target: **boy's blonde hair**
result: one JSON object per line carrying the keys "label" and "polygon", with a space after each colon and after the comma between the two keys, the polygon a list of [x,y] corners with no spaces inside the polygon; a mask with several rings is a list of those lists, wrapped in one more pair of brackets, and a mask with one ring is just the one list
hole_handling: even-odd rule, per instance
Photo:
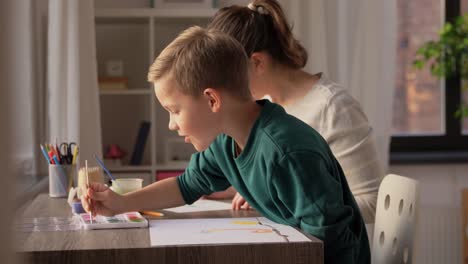
{"label": "boy's blonde hair", "polygon": [[197,26],[193,26],[184,31],[161,52],[149,69],[148,78],[148,82],[155,82],[167,75],[170,74],[177,84],[179,91],[185,94],[197,97],[201,95],[204,89],[209,88],[213,88],[224,89],[234,96],[241,99],[252,99],[248,84],[248,59],[242,46],[233,38],[221,32],[205,29]]}

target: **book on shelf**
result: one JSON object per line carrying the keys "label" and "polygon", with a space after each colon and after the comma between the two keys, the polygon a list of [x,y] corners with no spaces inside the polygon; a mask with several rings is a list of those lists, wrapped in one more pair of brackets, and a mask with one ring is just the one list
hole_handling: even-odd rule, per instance
{"label": "book on shelf", "polygon": [[146,121],[142,121],[140,125],[133,152],[131,157],[130,164],[131,165],[141,165],[146,142],[148,137],[149,132],[151,123]]}
{"label": "book on shelf", "polygon": [[101,91],[108,90],[127,90],[128,88],[128,78],[124,77],[99,77],[98,84],[99,82],[99,88]]}

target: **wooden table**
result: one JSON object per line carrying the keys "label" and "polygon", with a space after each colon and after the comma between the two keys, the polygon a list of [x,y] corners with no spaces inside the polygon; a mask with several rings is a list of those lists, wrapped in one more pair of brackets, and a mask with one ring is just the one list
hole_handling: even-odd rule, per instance
{"label": "wooden table", "polygon": [[[265,263],[271,264],[278,263],[323,263],[323,245],[321,241],[309,235],[311,242],[251,244],[234,244],[151,247],[149,229],[118,229],[42,232],[16,232],[17,253],[31,263],[129,263],[133,264],[140,263]],[[22,218],[55,216],[59,217],[72,216],[71,211],[65,199],[55,198],[49,198],[48,194],[40,194],[28,205],[22,214]],[[254,211],[240,211],[225,210],[199,213],[178,213],[164,212],[166,216],[157,218],[158,219],[248,217],[258,217],[258,213]]]}

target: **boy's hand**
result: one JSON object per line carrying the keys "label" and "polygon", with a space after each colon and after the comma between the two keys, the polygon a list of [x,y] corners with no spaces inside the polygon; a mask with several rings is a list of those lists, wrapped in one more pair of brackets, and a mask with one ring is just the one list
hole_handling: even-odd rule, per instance
{"label": "boy's hand", "polygon": [[117,214],[124,213],[125,211],[124,201],[125,201],[124,197],[115,193],[107,186],[103,184],[94,182],[95,183],[90,183],[84,195],[82,195],[81,200],[84,208],[87,212],[91,212],[93,216],[96,216],[97,214],[105,216],[113,216]]}
{"label": "boy's hand", "polygon": [[246,210],[252,209],[252,208],[244,198],[238,193],[236,193],[232,201],[232,209],[235,210],[245,209]]}

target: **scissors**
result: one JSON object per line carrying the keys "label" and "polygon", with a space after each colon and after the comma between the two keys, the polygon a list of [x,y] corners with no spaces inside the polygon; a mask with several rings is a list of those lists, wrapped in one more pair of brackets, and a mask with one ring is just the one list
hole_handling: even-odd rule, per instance
{"label": "scissors", "polygon": [[59,152],[60,158],[63,162],[64,163],[68,164],[72,164],[74,147],[75,148],[77,148],[77,144],[74,142],[72,142],[68,143],[64,142],[60,144]]}

